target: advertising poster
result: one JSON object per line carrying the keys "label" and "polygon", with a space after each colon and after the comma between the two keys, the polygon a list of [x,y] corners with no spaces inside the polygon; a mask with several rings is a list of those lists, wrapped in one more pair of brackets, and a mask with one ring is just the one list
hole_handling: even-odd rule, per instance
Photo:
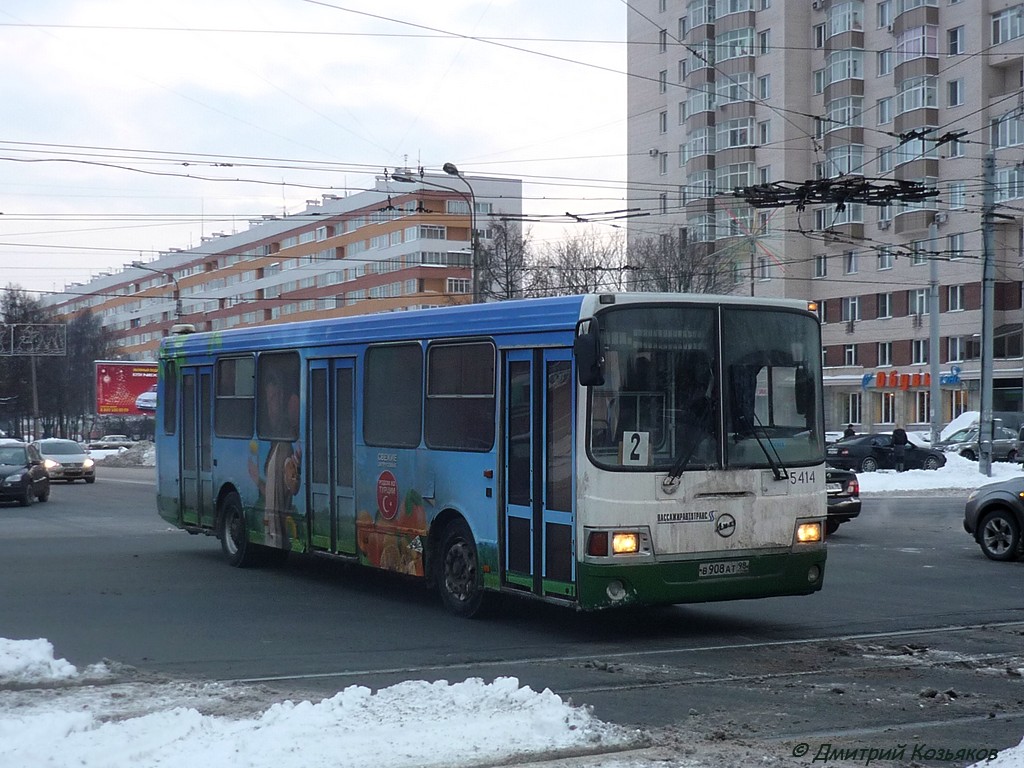
{"label": "advertising poster", "polygon": [[155,411],[156,403],[157,363],[148,361],[97,361],[95,365],[96,369],[96,413],[100,415],[117,415],[128,416],[151,415]]}

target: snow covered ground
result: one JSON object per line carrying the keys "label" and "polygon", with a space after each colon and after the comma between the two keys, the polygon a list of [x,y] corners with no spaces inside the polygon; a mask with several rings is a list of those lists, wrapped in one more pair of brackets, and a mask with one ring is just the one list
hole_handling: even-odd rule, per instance
{"label": "snow covered ground", "polygon": [[[520,685],[515,678],[500,678],[488,683],[476,678],[457,683],[410,681],[376,691],[354,685],[323,701],[280,701],[266,707],[267,693],[253,687],[212,683],[132,679],[133,672],[103,661],[80,671],[61,658],[46,639],[0,640],[0,766],[15,768],[338,768],[365,766],[380,768],[425,768],[432,766],[520,765],[562,757],[555,764],[580,768],[717,768],[724,766],[783,764],[720,751],[679,756],[647,755],[643,733],[599,721],[584,707],[574,706],[547,690],[538,692]],[[952,489],[967,491],[984,484],[1024,474],[1017,464],[994,464],[992,478],[980,474],[975,463],[950,454],[947,466],[937,471],[879,472],[859,475],[863,493],[904,495]],[[994,768],[1024,768],[1024,739],[1019,746],[982,765]],[[132,463],[151,466],[151,452]]]}

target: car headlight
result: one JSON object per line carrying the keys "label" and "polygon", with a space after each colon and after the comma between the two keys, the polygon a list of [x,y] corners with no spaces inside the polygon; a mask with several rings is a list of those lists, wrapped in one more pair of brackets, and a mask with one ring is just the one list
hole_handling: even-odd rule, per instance
{"label": "car headlight", "polygon": [[89,468],[93,466],[95,462],[90,458],[88,458],[83,461],[83,468]]}
{"label": "car headlight", "polygon": [[21,484],[28,481],[27,476],[21,476],[16,474],[14,475],[10,475],[4,479],[2,484],[5,486],[13,486]]}
{"label": "car headlight", "polygon": [[50,470],[61,466],[60,463],[51,459],[47,458],[43,463],[44,467],[48,470]]}

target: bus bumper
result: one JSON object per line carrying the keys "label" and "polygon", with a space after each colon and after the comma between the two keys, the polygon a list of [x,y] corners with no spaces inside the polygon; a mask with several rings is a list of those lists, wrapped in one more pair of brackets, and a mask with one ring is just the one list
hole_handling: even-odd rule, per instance
{"label": "bus bumper", "polygon": [[686,560],[616,564],[577,563],[580,609],[592,610],[626,606],[660,605],[760,598],[764,597],[806,595],[822,589],[826,556],[825,547],[805,551],[730,557],[713,560]]}

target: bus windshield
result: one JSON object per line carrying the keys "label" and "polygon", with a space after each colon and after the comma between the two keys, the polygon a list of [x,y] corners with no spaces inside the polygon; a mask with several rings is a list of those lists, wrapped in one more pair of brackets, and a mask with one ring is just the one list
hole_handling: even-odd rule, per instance
{"label": "bus windshield", "polygon": [[817,417],[820,407],[820,346],[818,322],[812,316],[782,310],[758,308],[744,309],[699,304],[688,306],[620,306],[598,315],[604,358],[604,384],[592,388],[589,418],[589,453],[596,464],[610,469],[682,470],[810,465],[824,460],[824,444]]}
{"label": "bus windshield", "polygon": [[821,397],[820,327],[816,318],[798,313],[750,308],[724,308],[722,321],[725,420],[727,433],[725,443],[727,465],[731,467],[763,467],[776,463],[786,466],[814,464],[824,460],[824,434],[819,421]]}

